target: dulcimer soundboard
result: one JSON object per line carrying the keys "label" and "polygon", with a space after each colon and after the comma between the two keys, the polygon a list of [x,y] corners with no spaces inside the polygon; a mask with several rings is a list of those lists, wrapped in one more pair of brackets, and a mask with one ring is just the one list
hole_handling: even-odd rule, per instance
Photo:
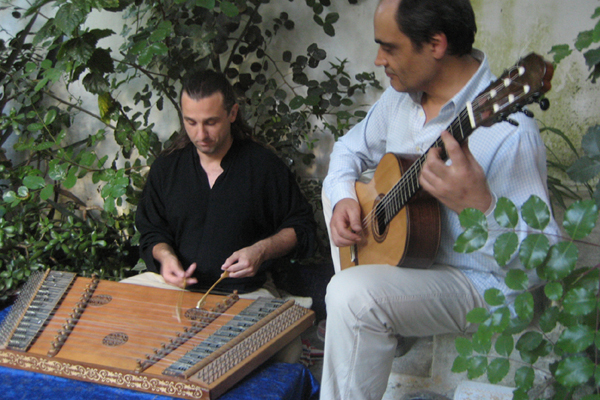
{"label": "dulcimer soundboard", "polygon": [[292,300],[261,298],[256,300],[240,299],[235,293],[227,296],[210,294],[202,308],[195,308],[203,293],[184,292],[181,301],[181,314],[176,313],[176,305],[180,300],[181,292],[76,276],[73,272],[47,271],[32,274],[0,327],[0,365],[25,370],[168,396],[190,399],[215,399],[298,336],[315,322],[314,312],[298,305]]}

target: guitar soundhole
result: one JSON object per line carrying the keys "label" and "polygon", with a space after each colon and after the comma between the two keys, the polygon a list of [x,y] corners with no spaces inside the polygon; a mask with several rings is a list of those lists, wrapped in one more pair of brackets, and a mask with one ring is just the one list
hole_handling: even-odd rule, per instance
{"label": "guitar soundhole", "polygon": [[373,209],[372,227],[373,237],[375,241],[380,243],[384,241],[387,235],[388,231],[389,224],[386,223],[386,210],[380,201],[384,195],[381,194],[375,199],[375,203]]}

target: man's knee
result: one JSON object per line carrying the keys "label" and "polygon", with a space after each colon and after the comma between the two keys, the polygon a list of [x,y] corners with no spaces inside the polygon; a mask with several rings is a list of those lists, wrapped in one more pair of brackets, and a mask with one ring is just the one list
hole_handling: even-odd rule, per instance
{"label": "man's knee", "polygon": [[344,270],[334,275],[328,285],[325,298],[326,305],[328,312],[332,311],[355,307],[359,305],[364,305],[368,300],[370,289],[370,282],[364,279],[363,271],[360,270],[364,267],[353,267]]}

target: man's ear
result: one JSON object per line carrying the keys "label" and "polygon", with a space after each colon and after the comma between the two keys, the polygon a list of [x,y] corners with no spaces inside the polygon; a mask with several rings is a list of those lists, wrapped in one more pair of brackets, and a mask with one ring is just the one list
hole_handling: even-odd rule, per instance
{"label": "man's ear", "polygon": [[239,105],[237,103],[232,106],[232,107],[228,118],[230,123],[232,123],[236,120],[239,109]]}
{"label": "man's ear", "polygon": [[440,32],[434,35],[433,36],[429,43],[433,56],[438,60],[444,57],[446,54],[448,46],[447,38],[445,34]]}

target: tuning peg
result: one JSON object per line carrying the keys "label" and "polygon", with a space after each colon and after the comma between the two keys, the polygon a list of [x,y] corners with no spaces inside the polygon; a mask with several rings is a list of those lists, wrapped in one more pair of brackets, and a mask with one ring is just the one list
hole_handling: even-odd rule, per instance
{"label": "tuning peg", "polygon": [[539,100],[538,103],[541,110],[546,111],[548,108],[549,110],[550,103],[548,99],[547,98],[543,98]]}
{"label": "tuning peg", "polygon": [[527,117],[532,118],[534,117],[533,111],[532,113],[530,110],[526,109],[522,109],[521,112],[523,112]]}
{"label": "tuning peg", "polygon": [[519,126],[519,124],[516,120],[509,118],[507,118],[506,121],[512,125],[515,126]]}

